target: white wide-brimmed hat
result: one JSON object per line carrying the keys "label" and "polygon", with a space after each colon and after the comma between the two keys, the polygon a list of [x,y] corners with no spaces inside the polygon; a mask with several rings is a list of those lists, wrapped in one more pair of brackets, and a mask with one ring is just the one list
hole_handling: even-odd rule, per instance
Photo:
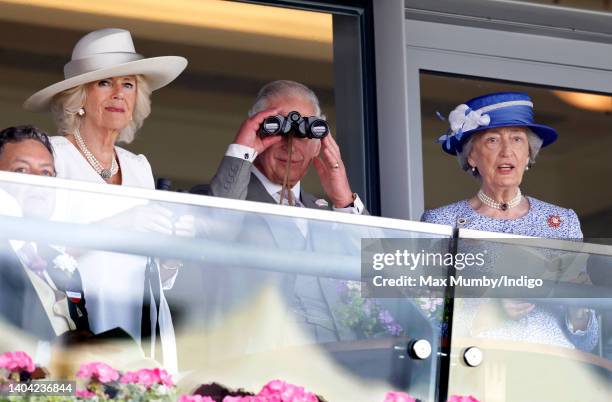
{"label": "white wide-brimmed hat", "polygon": [[24,102],[23,107],[31,111],[43,111],[49,109],[53,97],[63,91],[87,83],[107,78],[140,74],[145,76],[151,90],[156,90],[170,83],[187,67],[187,61],[184,57],[174,56],[167,56],[148,58],[136,53],[130,32],[122,29],[109,28],[95,31],[87,34],[78,41],[73,50],[71,59],[64,67],[64,80],[49,86],[35,93]]}

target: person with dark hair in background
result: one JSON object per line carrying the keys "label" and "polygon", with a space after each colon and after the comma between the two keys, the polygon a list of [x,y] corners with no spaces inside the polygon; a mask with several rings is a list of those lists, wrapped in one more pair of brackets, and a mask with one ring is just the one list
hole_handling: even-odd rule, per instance
{"label": "person with dark hair in background", "polygon": [[[65,340],[77,340],[87,338],[91,336],[81,279],[74,259],[59,248],[36,242],[15,240],[2,237],[0,241],[0,313],[2,320],[42,340],[52,341],[61,336]],[[31,126],[18,126],[4,129],[0,133],[0,170],[51,177],[55,176],[54,163],[51,145],[46,134]],[[2,198],[2,215],[20,215],[25,218],[40,219],[48,219],[53,212],[55,204],[55,195],[48,189],[24,184],[20,185],[6,183],[0,191]]]}

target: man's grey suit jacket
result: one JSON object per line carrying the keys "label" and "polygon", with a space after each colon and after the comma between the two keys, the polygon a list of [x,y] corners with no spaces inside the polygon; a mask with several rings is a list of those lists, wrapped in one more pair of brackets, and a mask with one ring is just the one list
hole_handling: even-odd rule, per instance
{"label": "man's grey suit jacket", "polygon": [[[253,201],[277,204],[276,201],[270,196],[261,182],[251,172],[252,163],[246,160],[233,157],[225,156],[222,161],[220,166],[211,182],[209,195],[220,197]],[[315,203],[316,197],[302,189],[301,194],[301,201],[306,208],[330,210],[332,206],[328,205],[319,206]]]}
{"label": "man's grey suit jacket", "polygon": [[[231,269],[224,278],[216,273],[215,282],[219,281],[216,291],[223,294],[224,303],[226,307],[231,304],[238,308],[234,301],[238,299],[248,299],[248,293],[255,293],[265,285],[271,284],[281,290],[290,310],[290,314],[310,337],[317,342],[340,341],[346,330],[341,328],[336,321],[333,307],[338,301],[338,280],[308,275],[255,271],[243,269]],[[274,249],[301,251],[311,251],[335,254],[359,253],[354,244],[347,245],[352,248],[349,252],[342,237],[330,233],[330,222],[308,222],[308,232],[306,239],[291,218],[252,213],[247,215],[240,224],[241,228],[237,241],[241,243]],[[259,179],[251,173],[251,163],[246,160],[225,156],[210,185],[209,195],[228,198],[262,202],[276,204]],[[301,190],[301,202],[308,208],[330,210],[332,206],[316,204],[316,196]],[[228,297],[236,299],[227,300]],[[201,191],[191,191],[197,193]]]}

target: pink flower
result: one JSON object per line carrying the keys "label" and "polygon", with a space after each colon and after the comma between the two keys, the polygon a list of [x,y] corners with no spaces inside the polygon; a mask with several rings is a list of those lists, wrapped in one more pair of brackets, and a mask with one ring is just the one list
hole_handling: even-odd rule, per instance
{"label": "pink flower", "polygon": [[170,387],[175,386],[170,375],[166,370],[157,368],[153,369],[144,369],[141,369],[135,372],[127,372],[121,377],[121,382],[125,384],[133,383],[141,385],[146,388],[150,388],[156,384],[164,385]]}
{"label": "pink flower", "polygon": [[125,372],[121,377],[120,382],[124,384],[137,383],[138,383],[138,374],[135,372]]}
{"label": "pink flower", "polygon": [[88,399],[92,398],[96,396],[96,394],[88,390],[78,389],[77,391],[76,389],[75,396],[78,398],[84,399]]}
{"label": "pink flower", "polygon": [[279,396],[281,402],[318,402],[316,395],[307,391],[302,387],[287,383],[281,380],[272,380],[264,386],[257,396]]}
{"label": "pink flower", "polygon": [[223,400],[223,402],[281,402],[280,396],[276,395],[271,395],[269,396],[226,396]]}
{"label": "pink flower", "polygon": [[388,392],[385,396],[384,402],[416,402],[416,399],[415,399],[410,395],[406,393],[393,391],[392,392]]}
{"label": "pink flower", "polygon": [[182,395],[178,400],[177,402],[215,402],[213,399],[207,396],[193,395]]}
{"label": "pink flower", "polygon": [[157,381],[157,379],[152,370],[146,369],[141,369],[136,372],[136,374],[138,378],[138,384],[142,385],[146,388],[151,388]]}
{"label": "pink flower", "polygon": [[26,371],[32,373],[35,369],[34,364],[30,356],[26,353],[22,351],[18,351],[14,352],[7,352],[1,355],[0,356],[0,368],[4,368],[9,370],[11,372],[19,372]]}
{"label": "pink flower", "polygon": [[174,386],[171,376],[167,371],[163,369],[156,368],[153,370],[155,374],[156,373],[158,379],[158,383],[170,387]]}
{"label": "pink flower", "polygon": [[469,396],[453,395],[448,399],[448,402],[479,402],[476,398],[470,395]]}
{"label": "pink flower", "polygon": [[106,383],[114,381],[118,379],[119,375],[118,371],[114,369],[110,366],[104,363],[100,362],[95,362],[91,363],[82,365],[77,373],[77,378],[92,379],[97,379],[101,383]]}

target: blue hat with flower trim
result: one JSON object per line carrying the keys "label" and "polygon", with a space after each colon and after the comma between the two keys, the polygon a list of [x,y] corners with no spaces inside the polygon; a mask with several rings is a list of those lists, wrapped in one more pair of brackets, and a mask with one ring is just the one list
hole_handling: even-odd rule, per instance
{"label": "blue hat with flower trim", "polygon": [[472,134],[498,127],[522,126],[528,127],[543,140],[542,148],[554,142],[558,136],[557,132],[550,127],[534,123],[533,101],[526,93],[516,92],[500,92],[476,97],[456,107],[449,115],[450,128],[445,134],[438,138],[437,142],[442,144],[443,151],[456,156],[462,149],[463,144],[467,141]]}

